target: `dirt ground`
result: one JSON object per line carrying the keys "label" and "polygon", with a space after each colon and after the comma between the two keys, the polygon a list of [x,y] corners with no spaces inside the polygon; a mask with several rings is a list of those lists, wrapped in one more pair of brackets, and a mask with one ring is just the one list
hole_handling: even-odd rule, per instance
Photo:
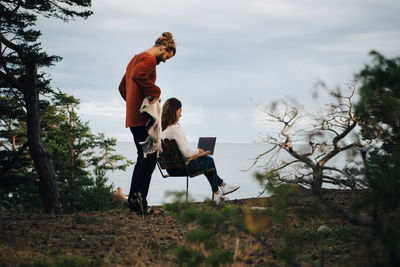
{"label": "dirt ground", "polygon": [[[0,266],[175,266],[175,246],[185,244],[184,233],[197,227],[193,224],[184,224],[177,221],[168,213],[156,216],[139,216],[130,212],[127,207],[103,212],[90,212],[58,215],[36,214],[10,214],[3,211],[0,215]],[[293,201],[286,218],[287,225],[290,229],[304,232],[304,245],[295,248],[297,266],[354,266],[371,264],[376,256],[366,244],[369,239],[365,229],[355,227],[320,205],[315,197],[303,195]],[[275,252],[282,243],[282,225],[271,225],[271,229],[261,239],[253,236],[247,231],[236,233],[231,241],[229,236],[224,238],[232,245],[235,251],[233,266],[287,266],[287,262],[277,259]],[[251,199],[232,200],[224,204],[244,209],[264,206],[267,198],[255,198]],[[346,191],[331,190],[326,196],[329,200],[339,206],[348,208],[350,194]],[[338,235],[315,236],[315,232],[321,224],[334,229]],[[197,205],[207,205],[201,202]]]}

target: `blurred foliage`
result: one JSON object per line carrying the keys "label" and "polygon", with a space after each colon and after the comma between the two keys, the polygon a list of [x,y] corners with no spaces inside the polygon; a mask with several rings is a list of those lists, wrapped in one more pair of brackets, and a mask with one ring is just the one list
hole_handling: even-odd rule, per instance
{"label": "blurred foliage", "polygon": [[90,217],[78,216],[74,218],[73,217],[73,221],[77,224],[95,224],[97,219],[95,218],[97,217]]}
{"label": "blurred foliage", "polygon": [[[214,206],[198,206],[183,201],[184,194],[176,194],[178,201],[165,205],[166,210],[173,214],[178,220],[187,224],[195,223],[194,229],[185,234],[188,245],[178,247],[176,251],[176,261],[179,266],[219,265],[232,263],[230,247],[220,241],[221,234],[228,234],[229,227],[248,232],[260,242],[269,255],[289,266],[299,266],[305,265],[324,266],[327,260],[338,260],[349,263],[353,260],[347,258],[349,252],[342,249],[363,244],[362,253],[352,252],[351,254],[363,257],[355,261],[378,266],[400,266],[400,232],[398,228],[400,193],[400,58],[386,59],[377,52],[370,52],[374,60],[372,66],[367,66],[356,75],[359,84],[360,101],[356,106],[356,119],[360,126],[362,136],[356,136],[356,139],[365,139],[364,146],[357,147],[362,152],[363,164],[355,165],[353,172],[362,179],[359,187],[351,187],[351,194],[343,194],[344,199],[348,200],[350,195],[356,195],[353,207],[356,217],[346,212],[349,203],[340,202],[333,210],[323,195],[311,197],[311,192],[295,184],[283,183],[278,170],[270,169],[263,173],[258,173],[254,176],[260,183],[263,189],[271,195],[266,202],[264,207],[249,207],[238,213],[230,207],[218,208]],[[310,197],[306,206],[298,206],[302,197]],[[331,223],[329,227],[323,224],[325,220]],[[311,223],[312,227],[304,223]]]}
{"label": "blurred foliage", "polygon": [[371,51],[373,61],[371,65],[367,65],[357,75],[360,82],[360,101],[356,108],[356,113],[359,118],[362,131],[362,138],[374,138],[378,141],[374,146],[365,151],[364,157],[365,161],[364,175],[366,184],[369,190],[360,195],[354,205],[355,212],[367,212],[373,215],[373,229],[382,242],[388,257],[383,260],[382,264],[394,266],[400,266],[400,232],[397,221],[390,219],[389,213],[399,209],[400,199],[400,87],[400,57],[388,59],[376,51]]}
{"label": "blurred foliage", "polygon": [[185,201],[184,199],[185,193],[175,193],[175,200],[171,203],[164,204],[165,210],[171,214],[176,219],[186,224],[193,223],[199,226],[194,229],[185,233],[185,239],[189,245],[187,246],[178,246],[176,249],[176,263],[180,266],[198,266],[202,265],[211,266],[217,266],[229,264],[233,262],[233,248],[232,244],[226,242],[223,237],[227,235],[231,237],[235,233],[235,229],[245,230],[244,221],[244,217],[240,209],[227,205],[220,207],[213,204],[199,206],[194,203]]}
{"label": "blurred foliage", "polygon": [[93,267],[101,265],[102,261],[89,259],[74,256],[66,255],[57,255],[57,256],[49,258],[45,258],[38,260],[32,264],[25,266],[38,267]]}
{"label": "blurred foliage", "polygon": [[[273,178],[274,174],[269,173],[266,177],[269,177],[269,183],[267,183],[266,188],[271,197],[266,208],[263,212],[252,211],[248,212],[247,217],[251,217],[253,217],[258,213],[258,219],[252,221],[264,221],[270,223],[264,223],[264,227],[260,229],[257,232],[249,231],[254,235],[259,238],[267,249],[270,249],[276,256],[277,260],[280,260],[292,266],[297,266],[296,257],[298,256],[299,248],[303,245],[297,237],[296,232],[288,223],[287,219],[288,209],[292,203],[292,199],[298,195],[298,185],[282,184],[279,182],[273,182]],[[270,232],[273,228],[273,224],[280,225],[281,231],[282,242],[281,246],[273,248],[270,246],[264,236],[266,231]],[[251,224],[247,223],[247,227],[251,230]],[[260,173],[255,176],[260,180]],[[247,218],[247,222],[249,222],[249,219]]]}
{"label": "blurred foliage", "polygon": [[[382,246],[374,251],[383,251],[386,256],[375,260],[377,265],[394,266],[400,266],[400,231],[397,226],[399,217],[392,213],[399,210],[400,193],[400,57],[388,59],[376,51],[371,51],[373,63],[364,67],[356,76],[360,96],[360,100],[355,107],[355,114],[357,122],[361,129],[361,135],[357,138],[366,140],[366,147],[360,147],[364,165],[360,165],[352,171],[362,178],[360,185],[362,189],[352,188],[358,192],[353,204],[353,210],[359,220],[362,215],[372,217],[372,223],[364,223],[375,236],[374,244],[380,241]],[[249,228],[251,233],[262,236],[272,222],[280,222],[284,227],[281,235],[284,241],[282,246],[277,252],[277,258],[281,258],[291,265],[295,264],[296,247],[301,246],[301,237],[285,224],[286,211],[295,192],[293,186],[282,184],[280,178],[281,172],[270,169],[263,173],[256,174],[256,178],[266,191],[270,192],[275,198],[270,202],[272,209],[267,209],[263,216],[259,214],[257,219],[250,220],[255,226]],[[323,236],[324,239],[331,239],[339,233],[330,232],[328,236]],[[323,254],[327,252],[322,248],[320,265],[323,263]],[[357,219],[351,222],[356,223]]]}

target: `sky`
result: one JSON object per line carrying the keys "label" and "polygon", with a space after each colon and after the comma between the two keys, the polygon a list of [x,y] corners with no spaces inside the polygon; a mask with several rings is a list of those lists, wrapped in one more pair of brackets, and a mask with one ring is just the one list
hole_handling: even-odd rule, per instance
{"label": "sky", "polygon": [[371,63],[370,50],[376,50],[388,58],[400,56],[400,1],[396,0],[301,0],[178,0],[112,0],[92,0],[92,10],[94,14],[85,20],[79,19],[66,23],[60,20],[41,18],[37,24],[42,33],[41,41],[43,49],[50,54],[61,56],[63,60],[45,71],[50,74],[53,86],[80,99],[81,104],[78,112],[83,121],[88,121],[93,132],[101,132],[120,141],[132,141],[131,133],[125,126],[125,101],[119,96],[118,85],[132,56],[151,47],[162,32],[172,32],[177,46],[176,56],[157,66],[157,84],[161,89],[162,102],[171,97],[177,97],[183,104],[181,123],[189,142],[196,142],[199,136],[217,136],[217,142],[232,143],[260,143],[265,135],[280,128],[265,120],[265,115],[259,107],[278,100],[292,98],[311,112],[321,109],[330,100],[321,92],[316,99],[313,94],[322,91],[315,85],[321,80],[330,88],[346,88],[353,78],[365,65]]}

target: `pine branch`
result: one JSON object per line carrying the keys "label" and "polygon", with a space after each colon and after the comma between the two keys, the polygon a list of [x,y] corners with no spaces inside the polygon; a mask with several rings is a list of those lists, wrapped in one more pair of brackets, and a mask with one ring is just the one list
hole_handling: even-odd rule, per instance
{"label": "pine branch", "polygon": [[28,147],[28,143],[26,142],[17,152],[11,161],[6,166],[1,169],[0,174],[1,174],[0,176],[2,176],[7,172],[10,170],[11,170],[15,163],[22,154],[27,147]]}
{"label": "pine branch", "polygon": [[23,92],[23,87],[22,85],[16,78],[1,71],[0,72],[0,77],[1,79],[6,81],[11,85],[16,88],[20,91]]}
{"label": "pine branch", "polygon": [[24,53],[23,52],[22,48],[19,46],[13,43],[6,38],[0,33],[1,43],[2,43],[10,49],[18,53],[19,56],[22,57]]}

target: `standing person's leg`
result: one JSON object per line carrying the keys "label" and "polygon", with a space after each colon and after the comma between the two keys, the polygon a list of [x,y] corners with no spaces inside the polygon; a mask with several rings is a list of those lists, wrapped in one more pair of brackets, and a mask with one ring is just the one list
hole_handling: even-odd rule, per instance
{"label": "standing person's leg", "polygon": [[144,158],[142,146],[139,144],[147,138],[148,134],[144,126],[139,127],[130,127],[134,140],[137,150],[137,154],[138,154],[132,177],[128,203],[131,210],[138,212],[147,211],[147,196],[152,173],[154,170],[156,163],[156,153],[148,155]]}

